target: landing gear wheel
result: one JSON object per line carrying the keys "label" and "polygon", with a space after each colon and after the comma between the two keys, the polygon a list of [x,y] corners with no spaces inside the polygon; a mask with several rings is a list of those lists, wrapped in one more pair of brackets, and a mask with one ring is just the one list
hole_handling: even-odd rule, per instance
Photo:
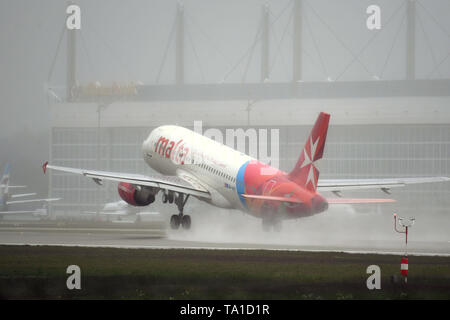
{"label": "landing gear wheel", "polygon": [[179,229],[181,224],[182,228],[188,230],[191,226],[191,219],[189,215],[184,215],[183,212],[184,207],[189,197],[189,193],[188,195],[181,193],[168,192],[168,193],[163,195],[163,203],[166,199],[169,203],[175,203],[177,206],[179,211],[179,215],[172,215],[170,221],[170,225],[173,230]]}
{"label": "landing gear wheel", "polygon": [[170,221],[170,225],[173,230],[175,230],[179,228],[181,221],[180,216],[178,215],[172,215]]}
{"label": "landing gear wheel", "polygon": [[191,219],[189,215],[183,215],[183,217],[181,219],[181,224],[183,228],[183,229],[188,230],[190,229],[191,225]]}
{"label": "landing gear wheel", "polygon": [[162,201],[163,203],[167,203],[168,201],[168,195],[165,193],[163,193],[162,197]]}

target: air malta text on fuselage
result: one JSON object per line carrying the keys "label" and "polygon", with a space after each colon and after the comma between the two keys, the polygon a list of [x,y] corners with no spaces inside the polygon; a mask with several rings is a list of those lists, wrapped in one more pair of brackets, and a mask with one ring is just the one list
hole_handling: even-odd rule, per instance
{"label": "air malta text on fuselage", "polygon": [[161,136],[158,140],[155,146],[155,152],[167,158],[172,160],[174,163],[183,165],[186,157],[189,151],[189,148],[185,146],[183,141],[181,138],[178,142],[172,141],[165,137]]}

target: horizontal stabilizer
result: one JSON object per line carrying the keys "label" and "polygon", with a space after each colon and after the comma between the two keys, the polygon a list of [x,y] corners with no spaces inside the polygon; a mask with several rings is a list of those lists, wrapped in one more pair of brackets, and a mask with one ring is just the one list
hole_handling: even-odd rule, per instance
{"label": "horizontal stabilizer", "polygon": [[372,199],[356,198],[357,199],[341,198],[329,198],[325,200],[330,204],[358,204],[379,203],[389,203],[396,202],[396,200],[392,199],[375,199],[377,198]]}
{"label": "horizontal stabilizer", "polygon": [[0,211],[0,215],[6,215],[23,214],[34,214],[40,212],[38,211]]}
{"label": "horizontal stabilizer", "polygon": [[28,186],[22,185],[13,186],[9,185],[2,184],[1,183],[0,188],[3,188],[7,186],[9,189],[21,188],[25,188]]}
{"label": "horizontal stabilizer", "polygon": [[129,183],[141,186],[147,186],[176,192],[186,194],[188,194],[205,199],[212,199],[209,191],[197,183],[194,183],[191,178],[188,182],[188,179],[176,176],[150,176],[128,173],[112,172],[93,170],[89,170],[51,165],[45,162],[42,167],[45,174],[48,169],[82,175],[92,179],[99,184],[104,180]]}
{"label": "horizontal stabilizer", "polygon": [[253,199],[271,201],[283,202],[298,203],[302,203],[302,201],[298,199],[294,198],[282,197],[276,196],[272,196],[254,195],[242,194],[243,197],[249,199]]}
{"label": "horizontal stabilizer", "polygon": [[326,179],[318,181],[318,190],[322,192],[327,191],[342,191],[351,190],[374,189],[381,189],[386,192],[385,190],[396,187],[403,187],[410,184],[432,183],[441,182],[450,182],[450,177],[411,177],[409,178],[390,178],[368,179]]}

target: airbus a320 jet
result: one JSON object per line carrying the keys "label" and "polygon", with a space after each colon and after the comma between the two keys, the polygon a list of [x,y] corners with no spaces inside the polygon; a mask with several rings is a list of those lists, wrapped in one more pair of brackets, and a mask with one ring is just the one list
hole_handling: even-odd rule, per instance
{"label": "airbus a320 jet", "polygon": [[[185,230],[191,227],[191,217],[183,213],[183,209],[187,201],[191,196],[217,207],[240,210],[261,219],[265,230],[280,229],[282,220],[299,218],[314,215],[327,210],[329,204],[361,204],[394,202],[394,199],[349,199],[340,197],[340,191],[379,188],[386,192],[393,187],[401,187],[407,184],[448,181],[448,177],[388,178],[380,179],[347,179],[319,180],[319,173],[316,163],[323,157],[330,115],[322,112],[318,117],[295,166],[289,173],[276,169],[249,156],[183,127],[172,125],[161,126],[154,129],[142,145],[143,160],[152,168],[163,175],[153,176],[62,167],[44,163],[43,170],[52,169],[82,175],[92,179],[100,185],[104,179],[118,182],[118,193],[123,200],[132,206],[147,206],[154,202],[157,194],[161,191],[163,203],[175,203],[178,208],[178,214],[171,215],[170,224],[173,229],[178,229],[181,225]],[[332,191],[339,197],[333,198],[325,198],[320,192]]]}
{"label": "airbus a320 jet", "polygon": [[47,215],[47,210],[46,205],[42,208],[34,210],[10,210],[10,206],[13,205],[31,203],[39,202],[48,203],[48,202],[60,200],[59,198],[45,199],[31,199],[15,200],[17,199],[36,195],[36,193],[10,194],[10,191],[14,189],[24,188],[27,186],[13,186],[9,185],[10,177],[10,166],[8,163],[5,167],[4,172],[0,181],[0,218],[6,215],[29,214],[42,217]]}

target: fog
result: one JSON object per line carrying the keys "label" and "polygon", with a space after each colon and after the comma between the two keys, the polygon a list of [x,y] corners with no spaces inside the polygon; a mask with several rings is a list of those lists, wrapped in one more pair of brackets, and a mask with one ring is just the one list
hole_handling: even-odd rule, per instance
{"label": "fog", "polygon": [[[397,251],[403,251],[405,235],[394,232],[394,223],[393,212],[398,212],[398,208],[377,206],[373,206],[363,211],[358,211],[349,205],[333,205],[325,212],[309,217],[292,220],[284,220],[282,224],[282,230],[278,232],[268,232],[263,230],[261,220],[234,210],[210,210],[206,208],[198,213],[188,210],[192,217],[192,228],[189,232],[177,230],[168,232],[169,239],[209,243],[227,243],[244,247],[252,245],[272,245],[277,245],[281,248],[294,248],[300,246],[313,249],[328,247],[336,248],[337,247],[363,250],[368,247],[373,248],[384,248],[389,247]],[[399,215],[405,217],[415,217],[415,223],[409,230],[408,240],[412,247],[417,243],[439,243],[448,249],[450,245],[449,231],[450,219],[449,214],[429,214],[424,207],[423,210],[409,211]]]}
{"label": "fog", "polygon": [[[73,2],[81,8],[81,30],[77,33],[75,78],[78,85],[86,85],[97,81],[104,84],[137,82],[156,93],[163,84],[171,88],[173,96],[158,99],[137,97],[131,101],[167,110],[161,117],[148,124],[149,129],[170,116],[172,124],[187,121],[187,105],[206,103],[202,96],[183,95],[183,85],[237,84],[237,91],[246,89],[248,84],[330,83],[330,88],[316,89],[308,101],[302,96],[282,96],[280,100],[293,100],[309,115],[333,105],[334,111],[343,106],[340,125],[335,136],[323,176],[344,178],[434,175],[450,176],[450,98],[450,19],[450,0],[416,0],[414,40],[414,77],[408,79],[408,37],[406,0],[337,0],[302,0],[301,55],[301,79],[293,80],[294,0],[254,0],[238,1],[201,0],[169,1],[165,0],[97,1],[80,0]],[[12,163],[11,184],[25,184],[40,196],[49,195],[49,181],[40,168],[45,160],[73,161],[77,164],[105,164],[114,168],[106,158],[96,161],[95,140],[98,120],[100,131],[100,114],[94,109],[76,119],[63,113],[66,109],[83,110],[88,102],[101,104],[101,100],[66,102],[67,62],[66,2],[54,0],[0,0],[0,167]],[[415,239],[449,242],[448,186],[415,188],[408,196],[408,188],[392,195],[400,198],[398,207],[373,208],[363,214],[351,207],[337,207],[317,216],[284,222],[282,233],[263,233],[260,221],[237,211],[231,212],[193,204],[195,221],[192,233],[170,233],[171,238],[197,241],[323,245],[360,239],[375,241],[394,240],[400,237],[393,232],[392,211],[418,218],[411,235]],[[139,158],[141,141],[130,143],[146,130],[136,115],[117,116],[114,106],[104,112],[103,132],[114,131],[109,138],[109,151],[122,147],[115,156],[121,167],[140,174],[144,165]],[[208,103],[233,112],[230,128],[243,127],[247,108],[259,98],[238,98],[224,94],[219,98],[209,98]],[[281,130],[281,139],[299,141],[300,145],[283,149],[281,169],[289,171],[297,158],[309,128],[304,116],[299,122],[298,138],[291,132]],[[176,87],[176,16],[178,3],[183,3],[184,13],[183,82]],[[254,117],[258,127],[283,127],[289,124],[276,114],[283,114],[281,105],[267,99],[260,103],[266,108]],[[268,58],[268,78],[262,79],[262,13],[264,4],[269,5]],[[204,120],[205,126],[226,129],[226,116],[213,116],[216,111],[212,108],[195,114],[196,120]],[[366,8],[373,3],[381,7],[381,30],[368,30]],[[387,82],[350,106],[340,98],[352,99],[366,91],[357,82],[376,82]],[[348,141],[370,144],[383,151],[374,156],[370,150],[342,151]],[[363,138],[355,137],[353,126],[368,124],[367,119],[375,119],[375,129],[361,128]],[[397,109],[400,114],[395,121],[376,120],[380,113]],[[70,152],[55,156],[59,143],[51,142],[61,136]],[[401,82],[404,91],[385,96],[386,88]],[[87,141],[80,141],[69,132],[73,128],[90,135]],[[72,197],[92,204],[93,200],[66,192],[63,196],[73,205]],[[125,98],[112,102],[132,110],[134,106]],[[92,181],[76,181],[74,189],[90,186],[93,191]],[[101,199],[117,200],[114,186]],[[168,212],[176,208],[167,209],[158,202],[152,209]],[[401,138],[387,134],[391,128],[394,132],[398,124]],[[415,101],[415,114],[407,112],[411,101]],[[344,94],[337,86],[351,83]],[[107,123],[110,119],[121,122],[117,127]],[[352,164],[356,168],[353,176],[348,176]],[[180,101],[180,106],[169,105],[172,100]],[[347,160],[348,166],[332,165]],[[358,107],[369,104],[373,109]],[[402,149],[396,145],[412,145]],[[413,92],[419,85],[421,93]],[[277,89],[269,86],[262,91]]]}

